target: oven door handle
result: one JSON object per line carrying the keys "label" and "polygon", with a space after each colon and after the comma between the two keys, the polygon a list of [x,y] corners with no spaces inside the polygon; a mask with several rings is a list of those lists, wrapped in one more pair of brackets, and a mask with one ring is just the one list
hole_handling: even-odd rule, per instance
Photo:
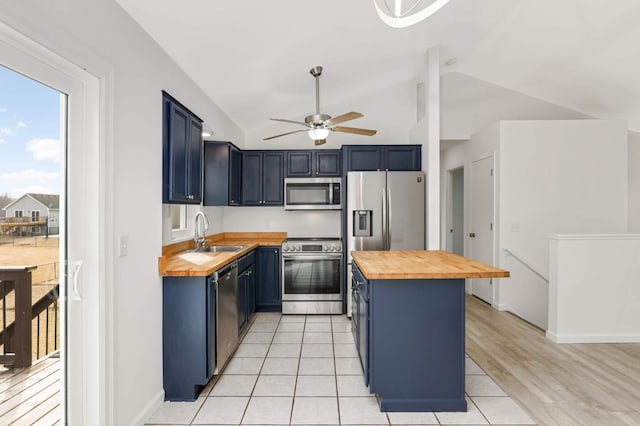
{"label": "oven door handle", "polygon": [[316,254],[312,255],[299,254],[291,255],[287,254],[283,254],[282,257],[283,261],[286,260],[316,260],[339,259],[343,258],[341,253],[332,253],[330,254],[326,254],[320,255]]}

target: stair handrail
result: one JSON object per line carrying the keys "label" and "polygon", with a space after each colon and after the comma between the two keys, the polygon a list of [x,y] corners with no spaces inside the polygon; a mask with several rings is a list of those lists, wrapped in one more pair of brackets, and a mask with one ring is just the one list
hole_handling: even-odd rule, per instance
{"label": "stair handrail", "polygon": [[523,261],[522,257],[515,253],[511,249],[503,248],[503,251],[507,253],[507,255],[508,255],[514,258],[532,272],[547,283],[548,285],[549,283],[549,279],[545,277],[542,273],[539,272],[528,263],[524,260]]}

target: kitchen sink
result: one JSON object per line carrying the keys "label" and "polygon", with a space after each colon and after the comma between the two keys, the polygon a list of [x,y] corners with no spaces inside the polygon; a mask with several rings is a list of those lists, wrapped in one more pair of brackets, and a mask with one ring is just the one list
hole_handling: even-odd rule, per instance
{"label": "kitchen sink", "polygon": [[214,245],[208,246],[203,248],[190,250],[190,252],[203,252],[215,253],[234,252],[242,250],[249,246],[246,245]]}

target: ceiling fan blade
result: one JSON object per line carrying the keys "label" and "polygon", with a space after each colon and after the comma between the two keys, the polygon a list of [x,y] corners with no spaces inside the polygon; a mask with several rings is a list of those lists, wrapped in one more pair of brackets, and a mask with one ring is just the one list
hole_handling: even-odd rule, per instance
{"label": "ceiling fan blade", "polygon": [[322,145],[326,143],[326,139],[321,139],[323,140],[316,140],[314,141],[316,146]]}
{"label": "ceiling fan blade", "polygon": [[306,128],[302,130],[297,130],[281,134],[265,138],[262,140],[268,140],[296,133],[301,132],[307,132]]}
{"label": "ceiling fan blade", "polygon": [[375,130],[373,130],[357,128],[347,127],[337,126],[330,129],[335,131],[349,133],[363,135],[372,136],[376,134],[378,132]]}
{"label": "ceiling fan blade", "polygon": [[307,127],[307,125],[306,123],[292,120],[275,118],[270,118],[270,120],[275,121],[290,123],[303,125],[303,126]]}
{"label": "ceiling fan blade", "polygon": [[331,125],[332,125],[351,120],[363,117],[364,116],[360,113],[356,112],[349,112],[336,117],[331,118],[326,122]]}

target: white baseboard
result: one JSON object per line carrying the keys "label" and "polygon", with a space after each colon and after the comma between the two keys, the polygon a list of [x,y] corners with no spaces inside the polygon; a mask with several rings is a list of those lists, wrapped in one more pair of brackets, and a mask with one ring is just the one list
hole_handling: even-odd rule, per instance
{"label": "white baseboard", "polygon": [[159,393],[148,402],[135,419],[131,424],[133,426],[143,426],[148,419],[155,413],[163,402],[165,394],[163,388]]}
{"label": "white baseboard", "polygon": [[499,311],[509,311],[510,309],[510,308],[509,304],[505,303],[496,303],[498,304],[493,304],[492,307]]}
{"label": "white baseboard", "polygon": [[550,340],[556,343],[640,343],[640,335],[626,334],[622,335],[612,334],[558,334],[548,330],[546,333],[546,337]]}

